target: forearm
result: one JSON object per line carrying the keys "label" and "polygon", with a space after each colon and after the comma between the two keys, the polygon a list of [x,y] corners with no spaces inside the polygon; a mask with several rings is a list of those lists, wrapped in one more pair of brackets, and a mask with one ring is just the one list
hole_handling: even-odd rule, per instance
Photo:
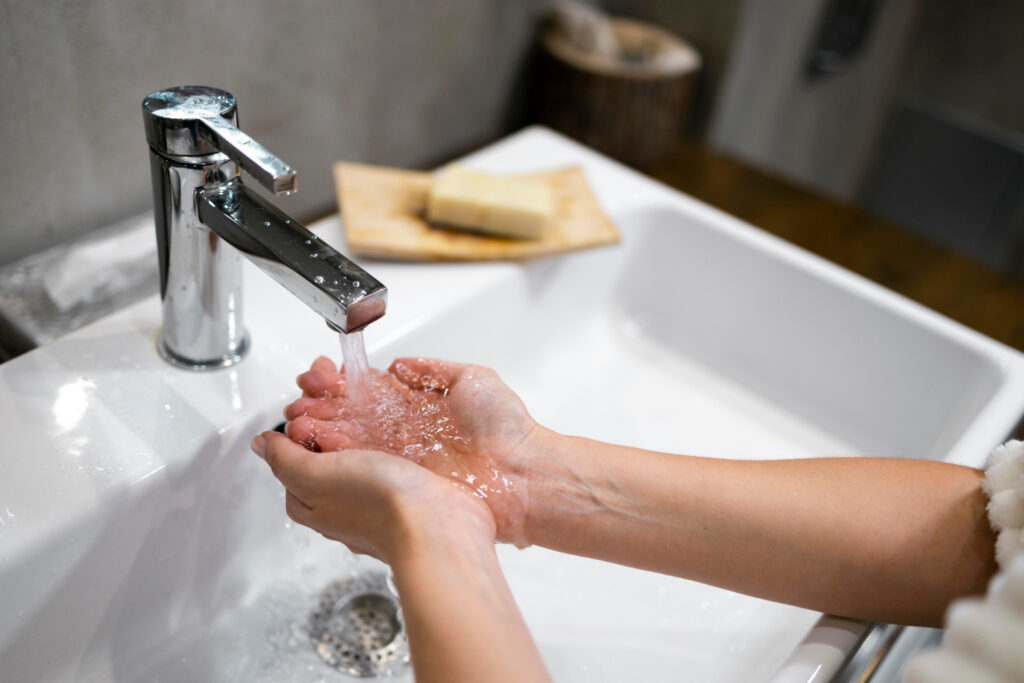
{"label": "forearm", "polygon": [[403,611],[416,678],[419,683],[473,681],[517,682],[550,681],[540,657],[506,583],[497,560],[493,544],[474,543],[447,534],[444,529],[436,527],[429,534],[411,538],[392,565]]}
{"label": "forearm", "polygon": [[980,472],[966,468],[915,460],[846,458],[775,461],[734,461],[656,453],[548,433],[545,453],[530,476],[534,481],[528,532],[532,544],[676,575],[778,601],[849,616],[896,622],[938,624],[945,606],[958,595],[981,591],[995,570],[992,533],[985,516],[985,498],[980,488]]}

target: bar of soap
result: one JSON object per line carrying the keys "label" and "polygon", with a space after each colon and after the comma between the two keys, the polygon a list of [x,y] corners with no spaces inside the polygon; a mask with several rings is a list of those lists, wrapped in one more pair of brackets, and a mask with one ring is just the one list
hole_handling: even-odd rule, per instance
{"label": "bar of soap", "polygon": [[538,239],[544,236],[553,220],[555,201],[551,187],[539,180],[508,176],[499,176],[465,169],[456,164],[443,170],[436,176],[428,197],[427,216],[430,221],[502,236],[523,239]]}

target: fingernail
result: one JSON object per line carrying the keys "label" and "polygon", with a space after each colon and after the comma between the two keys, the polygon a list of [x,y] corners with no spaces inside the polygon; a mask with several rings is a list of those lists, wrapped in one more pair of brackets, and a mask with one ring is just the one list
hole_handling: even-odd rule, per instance
{"label": "fingernail", "polygon": [[265,437],[260,434],[254,437],[251,441],[250,446],[255,453],[261,457],[263,457],[265,453],[267,441]]}

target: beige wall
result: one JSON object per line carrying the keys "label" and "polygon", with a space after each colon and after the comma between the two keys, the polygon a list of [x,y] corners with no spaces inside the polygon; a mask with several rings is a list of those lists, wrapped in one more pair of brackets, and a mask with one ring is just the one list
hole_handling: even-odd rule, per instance
{"label": "beige wall", "polygon": [[717,100],[709,137],[711,144],[729,154],[839,198],[853,200],[872,158],[914,29],[919,0],[892,0],[880,5],[868,39],[843,72],[810,81],[804,72],[810,45],[816,37],[829,0],[801,0],[787,3],[776,0],[746,0]]}
{"label": "beige wall", "polygon": [[141,125],[140,100],[152,90],[179,84],[204,84],[223,88],[237,95],[242,127],[299,171],[299,193],[281,204],[298,217],[322,214],[335,204],[329,165],[339,159],[412,166],[430,163],[491,139],[507,131],[513,97],[538,15],[549,0],[274,0],[0,0],[0,265],[150,207],[147,149]]}

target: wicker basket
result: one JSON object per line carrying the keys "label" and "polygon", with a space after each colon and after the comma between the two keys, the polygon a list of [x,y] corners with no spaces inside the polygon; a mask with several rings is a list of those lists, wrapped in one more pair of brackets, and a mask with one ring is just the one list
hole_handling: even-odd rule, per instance
{"label": "wicker basket", "polygon": [[[577,49],[556,30],[547,28],[542,34],[536,105],[536,116],[539,121],[623,162],[638,167],[648,166],[668,152],[679,138],[685,125],[696,75],[702,62],[694,48],[669,32],[645,23],[623,19],[611,19],[611,24],[624,58],[615,60],[598,58]],[[687,57],[666,67],[650,57],[670,49]]]}

